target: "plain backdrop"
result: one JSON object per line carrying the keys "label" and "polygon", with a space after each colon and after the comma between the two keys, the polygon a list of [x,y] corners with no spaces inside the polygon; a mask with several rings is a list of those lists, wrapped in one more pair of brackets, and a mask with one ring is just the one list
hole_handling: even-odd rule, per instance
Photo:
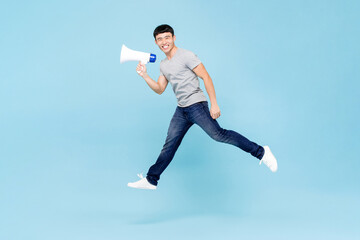
{"label": "plain backdrop", "polygon": [[[360,191],[359,162],[360,72],[360,3],[354,0],[302,1],[266,0],[246,1],[108,1],[0,1],[0,239],[8,240],[155,239],[360,239]],[[218,120],[222,127],[236,131],[262,145],[269,145],[278,160],[279,170],[274,174],[250,155],[232,146],[213,141],[198,126],[193,126],[185,137],[173,161],[161,177],[157,191],[145,191],[127,188],[127,182],[137,180],[137,173],[145,173],[155,161],[165,140],[168,125],[177,104],[171,86],[160,96],[154,93],[136,73],[136,62],[119,63],[121,45],[125,44],[132,49],[157,54],[157,63],[147,65],[150,76],[158,78],[160,60],[165,57],[155,44],[152,34],[155,27],[164,23],[170,24],[175,30],[177,46],[193,51],[202,61],[213,79],[222,116]]]}

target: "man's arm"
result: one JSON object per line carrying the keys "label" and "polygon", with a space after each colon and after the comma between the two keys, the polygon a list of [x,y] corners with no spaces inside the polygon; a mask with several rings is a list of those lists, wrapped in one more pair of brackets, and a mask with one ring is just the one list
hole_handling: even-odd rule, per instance
{"label": "man's arm", "polygon": [[145,64],[142,64],[140,61],[136,69],[136,70],[141,77],[143,77],[146,82],[151,89],[155,92],[160,95],[164,92],[166,88],[168,83],[167,79],[163,75],[159,76],[158,80],[157,82],[152,79],[147,73]]}
{"label": "man's arm", "polygon": [[217,119],[221,114],[220,109],[217,103],[215,91],[214,87],[213,82],[210,76],[201,62],[198,66],[196,66],[193,70],[197,76],[201,78],[204,82],[205,87],[207,92],[208,93],[211,104],[210,112],[211,116],[213,119]]}

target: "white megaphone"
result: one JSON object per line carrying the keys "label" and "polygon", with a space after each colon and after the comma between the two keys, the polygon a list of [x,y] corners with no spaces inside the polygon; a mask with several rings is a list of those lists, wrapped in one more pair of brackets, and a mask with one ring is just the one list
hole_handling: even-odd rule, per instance
{"label": "white megaphone", "polygon": [[123,44],[121,50],[120,59],[120,63],[123,63],[129,61],[141,61],[142,64],[146,64],[149,62],[154,63],[156,60],[156,55],[154,54],[141,52],[139,51],[132,50],[128,48]]}

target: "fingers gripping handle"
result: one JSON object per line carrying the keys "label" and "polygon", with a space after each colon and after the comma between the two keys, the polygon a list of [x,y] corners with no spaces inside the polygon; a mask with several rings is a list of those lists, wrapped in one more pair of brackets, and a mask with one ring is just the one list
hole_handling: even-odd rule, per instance
{"label": "fingers gripping handle", "polygon": [[[141,65],[141,70],[137,71],[137,73],[139,73],[143,71],[144,67],[142,66]],[[145,61],[141,60],[141,64],[145,64],[143,65],[147,64],[147,61]]]}
{"label": "fingers gripping handle", "polygon": [[[139,61],[143,64],[146,64],[150,62],[150,63],[154,63],[156,60],[156,55],[154,54],[149,53],[147,57],[146,55],[146,58],[139,59],[141,60]],[[140,71],[137,71],[139,74],[142,70],[143,72],[143,66]]]}

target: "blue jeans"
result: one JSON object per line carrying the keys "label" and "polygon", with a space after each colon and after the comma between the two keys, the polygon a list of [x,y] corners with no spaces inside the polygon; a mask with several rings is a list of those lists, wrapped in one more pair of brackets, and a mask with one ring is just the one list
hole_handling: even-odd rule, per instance
{"label": "blue jeans", "polygon": [[152,185],[157,185],[159,179],[161,174],[165,170],[172,160],[183,138],[189,129],[194,124],[199,125],[210,137],[219,142],[227,143],[235,146],[249,153],[260,160],[264,154],[264,148],[255,143],[250,141],[245,137],[234,131],[224,129],[219,126],[218,122],[211,117],[209,110],[208,103],[206,102],[199,102],[187,107],[177,107],[169,126],[166,140],[162,150],[155,164],[151,166],[147,174],[147,179]]}

